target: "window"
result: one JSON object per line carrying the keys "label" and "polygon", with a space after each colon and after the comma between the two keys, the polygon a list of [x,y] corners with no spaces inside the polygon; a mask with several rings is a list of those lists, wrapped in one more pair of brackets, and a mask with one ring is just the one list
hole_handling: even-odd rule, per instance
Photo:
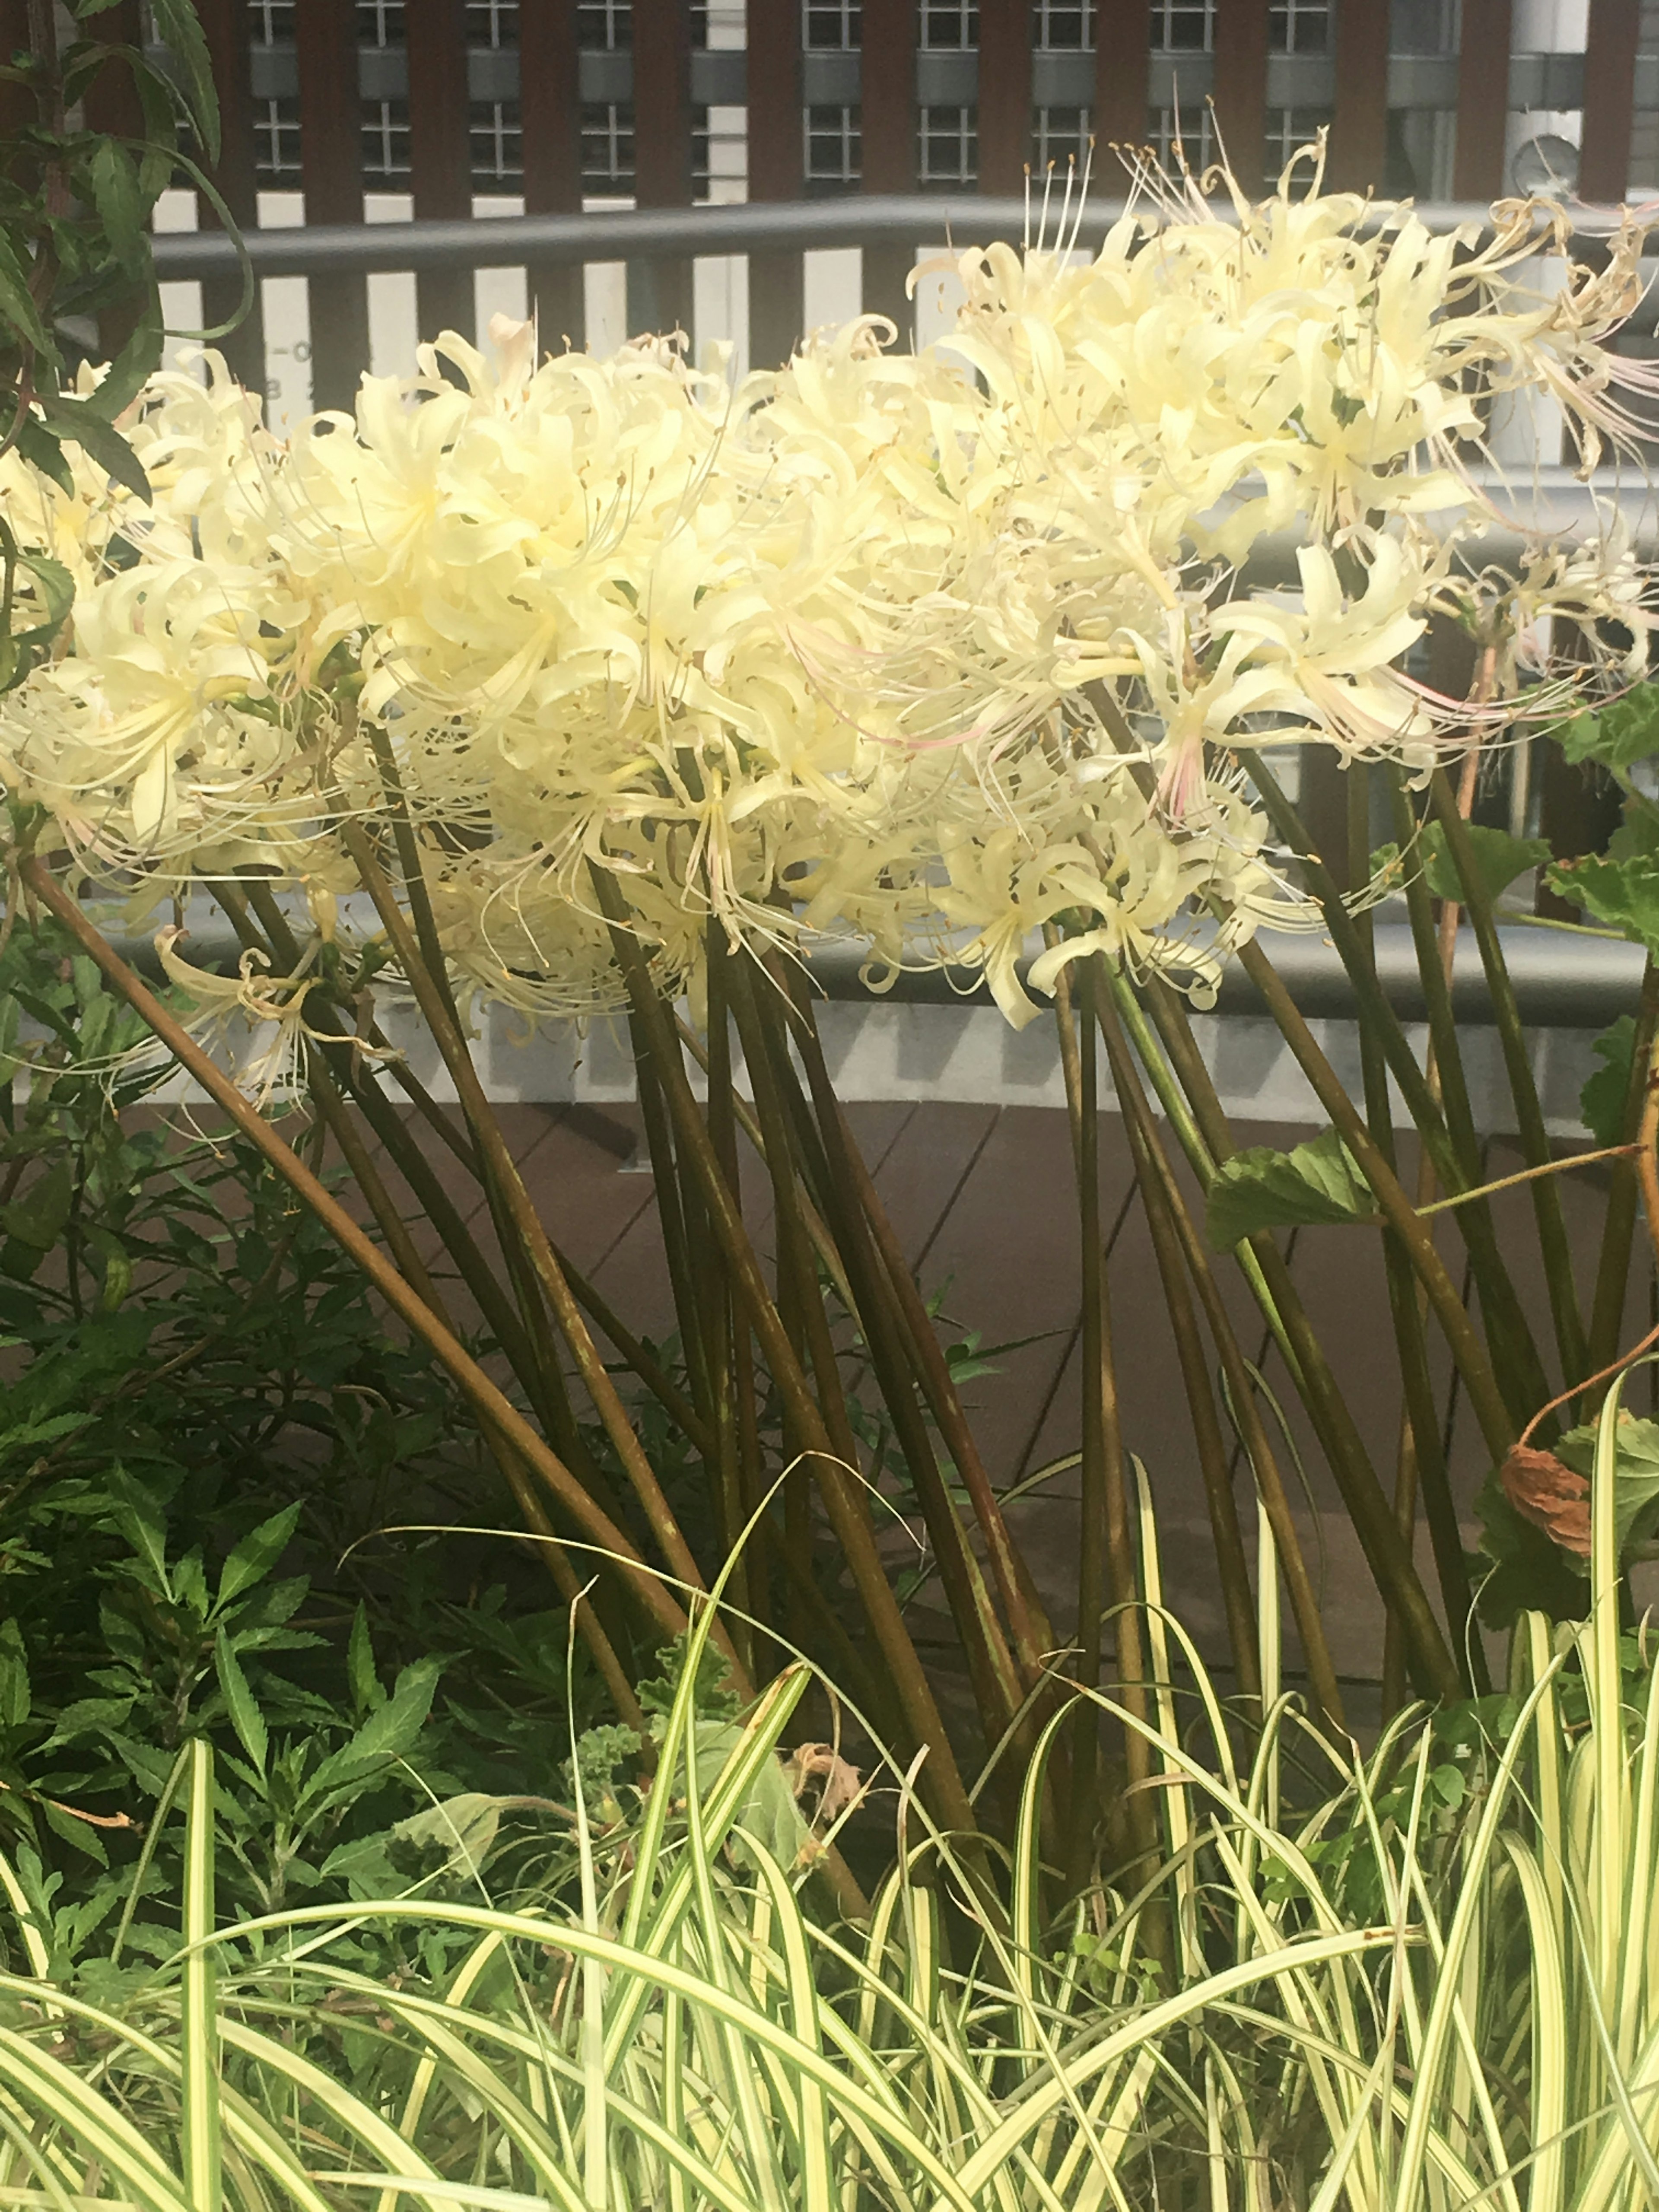
{"label": "window", "polygon": [[381,48],[402,44],[404,39],[404,0],[358,0],[356,10],[359,44]]}
{"label": "window", "polygon": [[473,101],[469,128],[471,167],[474,191],[517,191],[522,188],[522,136],[520,105],[515,101]]}
{"label": "window", "polygon": [[410,134],[406,100],[363,102],[362,155],[365,183],[372,186],[378,185],[403,189],[410,174]]}
{"label": "window", "polygon": [[584,188],[602,193],[632,191],[634,178],[634,130],[632,104],[584,104],[581,118],[581,172]]}
{"label": "window", "polygon": [[1326,52],[1328,45],[1329,20],[1328,0],[1275,0],[1270,10],[1270,46],[1273,52],[1293,54]]}
{"label": "window", "polygon": [[977,181],[976,109],[969,107],[924,107],[921,112],[919,136],[919,180],[922,185],[963,185]]}
{"label": "window", "polygon": [[1216,0],[1152,0],[1152,47],[1157,52],[1211,52],[1213,46],[1213,27]]}
{"label": "window", "polygon": [[1051,165],[1061,176],[1073,166],[1081,173],[1088,161],[1091,112],[1088,108],[1042,107],[1037,112],[1035,140],[1035,169],[1037,178],[1045,176]]}
{"label": "window", "polygon": [[[631,43],[631,0],[577,0],[577,29],[579,43],[585,47],[611,51],[627,50]],[[538,0],[538,4],[547,4],[547,0]]]}
{"label": "window", "polygon": [[[1284,109],[1268,112],[1264,162],[1267,180],[1273,180],[1296,150],[1313,143],[1321,130],[1333,120],[1329,111],[1315,109]],[[1299,189],[1305,191],[1311,180],[1304,175],[1299,180]]]}
{"label": "window", "polygon": [[[294,0],[249,0],[250,37],[252,46],[268,47],[279,42],[291,41],[294,36]],[[262,126],[256,121],[256,130]]]}
{"label": "window", "polygon": [[1211,115],[1207,104],[1187,109],[1157,108],[1149,111],[1148,134],[1150,144],[1165,167],[1178,171],[1183,162],[1195,172],[1201,172],[1214,158]]}
{"label": "window", "polygon": [[276,188],[291,185],[300,172],[300,119],[298,97],[254,100],[252,126],[255,152],[256,181],[260,187]]}
{"label": "window", "polygon": [[921,46],[927,51],[961,51],[975,49],[978,43],[978,8],[968,0],[921,0]]}
{"label": "window", "polygon": [[859,50],[861,39],[861,0],[805,0],[803,8],[803,42],[806,49],[817,52],[848,52]]}
{"label": "window", "polygon": [[805,115],[805,160],[807,186],[856,184],[861,177],[860,108],[850,106],[812,106]]}
{"label": "window", "polygon": [[519,0],[466,0],[466,34],[469,43],[496,48],[516,46],[518,40]]}
{"label": "window", "polygon": [[1094,40],[1094,0],[1033,0],[1033,41],[1039,50],[1074,52],[1091,50]]}

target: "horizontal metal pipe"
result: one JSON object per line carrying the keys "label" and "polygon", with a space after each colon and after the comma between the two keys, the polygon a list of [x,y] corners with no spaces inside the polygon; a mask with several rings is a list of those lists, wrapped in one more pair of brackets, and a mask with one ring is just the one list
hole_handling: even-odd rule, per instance
{"label": "horizontal metal pipe", "polygon": [[[254,271],[261,277],[344,272],[388,273],[456,266],[479,268],[563,264],[647,258],[713,255],[955,240],[961,246],[1025,237],[1030,212],[1024,197],[962,194],[847,195],[837,198],[586,213],[253,228],[242,233],[241,245]],[[232,274],[240,267],[238,241],[220,230],[157,234],[153,241],[157,275],[165,280],[201,279]],[[1417,213],[1438,234],[1468,225],[1489,232],[1492,215],[1485,203],[1424,203]],[[1091,198],[1073,218],[1079,243],[1097,245],[1124,210],[1123,201]],[[1618,220],[1619,210],[1584,208],[1573,214],[1582,234],[1598,235]],[[1215,203],[1217,220],[1231,220],[1230,210]]]}
{"label": "horizontal metal pipe", "polygon": [[[1499,930],[1523,1024],[1539,1029],[1601,1030],[1636,1006],[1644,965],[1643,948],[1628,943],[1542,927],[1512,926]],[[862,976],[870,952],[857,943],[829,943],[814,947],[807,961],[814,984],[831,1001],[988,1007],[994,1003],[980,969],[963,967],[902,971],[886,989],[872,989]],[[1318,935],[1265,931],[1260,938],[1301,1012],[1310,1018],[1353,1019],[1356,1010],[1352,989],[1334,948]],[[1402,923],[1382,921],[1375,928],[1376,957],[1383,992],[1402,1020],[1411,1023],[1426,1019],[1411,931]],[[193,908],[185,956],[194,966],[229,973],[236,969],[241,949],[215,909]],[[1465,933],[1451,985],[1454,1011],[1460,1024],[1476,1026],[1492,1023],[1491,1003],[1474,944]],[[1216,1011],[1224,1016],[1261,1015],[1263,1006],[1255,988],[1235,963],[1223,971]],[[115,938],[118,950],[147,973],[160,973],[149,937]]]}

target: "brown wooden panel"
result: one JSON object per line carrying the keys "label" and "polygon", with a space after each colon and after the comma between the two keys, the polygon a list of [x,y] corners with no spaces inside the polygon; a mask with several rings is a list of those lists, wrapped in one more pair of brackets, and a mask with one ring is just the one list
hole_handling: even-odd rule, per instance
{"label": "brown wooden panel", "polygon": [[[693,199],[690,81],[690,27],[688,0],[633,0],[635,199],[641,208],[689,206]],[[629,327],[690,332],[692,318],[692,269],[689,258],[657,259],[629,264]]]}
{"label": "brown wooden panel", "polygon": [[1029,163],[1032,119],[1031,8],[1028,0],[979,0],[979,82],[977,125],[979,185],[981,192],[1011,194],[1020,192]]}
{"label": "brown wooden panel", "polygon": [[1458,199],[1492,199],[1506,189],[1504,159],[1511,33],[1511,0],[1463,0],[1453,191]]}
{"label": "brown wooden panel", "polygon": [[1361,191],[1384,186],[1387,151],[1390,0],[1343,0],[1335,15],[1335,50],[1336,96],[1329,151],[1329,181],[1339,189]]}
{"label": "brown wooden panel", "polygon": [[1641,0],[1590,0],[1585,53],[1582,151],[1578,190],[1582,198],[1593,202],[1623,202],[1628,190],[1635,67],[1640,32]]}
{"label": "brown wooden panel", "polygon": [[[131,70],[122,62],[107,64],[93,84],[83,104],[87,128],[100,133],[137,140],[145,135],[143,118]],[[143,46],[143,28],[138,0],[117,0],[116,5],[94,17],[89,27],[94,36],[111,44]],[[137,319],[138,302],[132,301],[107,310],[99,316],[99,349],[106,359],[118,352],[131,332]]]}
{"label": "brown wooden panel", "polygon": [[[751,201],[793,200],[802,197],[805,178],[800,8],[793,3],[750,9],[747,58],[748,190]],[[750,256],[749,292],[750,356],[752,366],[773,366],[786,360],[801,335],[803,319],[803,263],[799,252]]]}
{"label": "brown wooden panel", "polygon": [[[470,217],[472,200],[469,133],[470,109],[464,0],[404,0],[409,72],[410,149],[414,215],[417,219]],[[421,271],[417,276],[418,330],[422,340],[432,339],[447,327],[471,339],[475,334],[474,287],[470,268]]]}
{"label": "brown wooden panel", "polygon": [[1246,192],[1259,192],[1264,183],[1267,60],[1269,46],[1269,0],[1219,0],[1214,20],[1215,108],[1218,128],[1233,172]]}
{"label": "brown wooden panel", "polygon": [[[575,0],[536,0],[520,9],[520,106],[525,208],[531,215],[580,213],[582,203],[580,103]],[[586,341],[582,267],[543,265],[528,269],[529,295],[543,351],[560,349],[565,343],[579,349]]]}
{"label": "brown wooden panel", "polygon": [[[249,13],[245,0],[198,0],[198,9],[210,55],[220,118],[221,149],[213,179],[238,228],[246,228],[257,223],[256,162],[249,52]],[[234,330],[215,342],[240,381],[252,389],[264,391],[267,380],[261,293],[256,282],[248,311]],[[237,315],[244,291],[240,277],[210,280],[203,285],[204,325],[210,329]],[[220,228],[220,216],[207,195],[198,193],[198,222],[203,228]]]}
{"label": "brown wooden panel", "polygon": [[[879,193],[915,191],[917,180],[916,58],[918,31],[916,0],[863,0],[860,95],[861,185],[865,191]],[[906,294],[906,282],[915,260],[914,248],[906,246],[866,246],[862,255],[862,294],[865,308],[891,317],[898,330],[900,349],[908,349],[914,334],[914,308]]]}
{"label": "brown wooden panel", "polygon": [[[1098,149],[1115,145],[1139,146],[1146,141],[1148,126],[1148,82],[1151,42],[1151,16],[1146,0],[1097,0],[1096,13],[1096,65],[1093,125]],[[1115,164],[1103,163],[1103,189],[1110,193],[1118,187]]]}
{"label": "brown wooden panel", "polygon": [[[299,147],[307,221],[314,223],[360,223],[363,219],[362,137],[355,11],[335,0],[295,0],[295,33],[302,125]],[[370,366],[367,280],[360,276],[336,274],[313,277],[308,282],[313,403],[316,408],[350,408],[360,375]]]}

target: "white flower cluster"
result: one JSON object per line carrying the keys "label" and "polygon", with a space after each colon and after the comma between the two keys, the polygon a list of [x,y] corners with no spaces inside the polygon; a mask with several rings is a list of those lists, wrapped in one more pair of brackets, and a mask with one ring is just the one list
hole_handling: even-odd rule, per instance
{"label": "white flower cluster", "polygon": [[[589,871],[611,872],[665,989],[698,992],[709,927],[770,944],[836,932],[868,942],[877,967],[951,959],[981,967],[1010,1019],[1035,1011],[1015,966],[1037,927],[1064,916],[1067,943],[1031,971],[1038,990],[1076,951],[1100,948],[1203,981],[1264,916],[1289,906],[1239,767],[1248,748],[1316,742],[1423,769],[1469,732],[1471,708],[1431,693],[1407,665],[1435,613],[1454,613],[1498,646],[1502,696],[1474,713],[1559,716],[1568,678],[1536,664],[1553,623],[1578,629],[1575,682],[1607,684],[1609,622],[1632,667],[1645,664],[1647,581],[1620,541],[1535,549],[1516,579],[1469,574],[1459,549],[1491,513],[1470,472],[1494,398],[1528,392],[1559,404],[1586,451],[1632,432],[1619,390],[1644,374],[1607,344],[1636,300],[1639,234],[1628,228],[1546,297],[1524,289],[1518,265],[1547,243],[1548,211],[1502,207],[1486,239],[1431,237],[1412,210],[1291,187],[1224,219],[1190,189],[1158,183],[1092,258],[998,247],[959,259],[967,300],[948,342],[911,356],[884,350],[873,319],[813,339],[785,369],[730,383],[659,342],[536,362],[529,326],[499,326],[493,359],[446,335],[406,380],[365,378],[354,416],[323,416],[283,444],[218,365],[158,376],[128,426],[155,493],[148,507],[79,463],[72,498],[13,453],[0,462],[0,508],[18,538],[68,567],[77,594],[60,649],[0,703],[0,782],[50,811],[82,866],[154,899],[247,871],[307,891],[322,927],[356,878],[340,824],[409,810],[458,988],[532,1013],[592,1013],[623,996]],[[1271,539],[1293,585],[1264,589],[1244,572]]]}

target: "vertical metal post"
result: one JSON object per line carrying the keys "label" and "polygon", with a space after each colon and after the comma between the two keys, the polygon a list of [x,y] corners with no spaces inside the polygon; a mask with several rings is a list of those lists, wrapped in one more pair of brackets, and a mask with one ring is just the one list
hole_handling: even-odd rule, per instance
{"label": "vertical metal post", "polygon": [[[914,192],[917,180],[917,0],[863,0],[860,70],[862,189],[869,192]],[[914,308],[905,286],[915,258],[914,246],[903,244],[864,247],[862,294],[865,308],[890,317],[897,328],[900,350],[908,350],[914,338]]]}
{"label": "vertical metal post", "polygon": [[[472,208],[470,132],[471,102],[464,0],[405,0],[404,13],[408,58],[410,149],[414,214],[417,219],[471,217]],[[475,337],[476,314],[472,270],[459,268],[421,271],[417,274],[418,329],[422,340],[433,339],[446,328],[470,340]]]}
{"label": "vertical metal post", "polygon": [[[582,204],[580,106],[574,0],[532,0],[520,8],[520,88],[524,199],[526,215],[580,213]],[[585,343],[583,266],[576,264],[530,266],[527,286],[543,352],[557,349],[565,343],[579,349]]]}
{"label": "vertical metal post", "polygon": [[1030,163],[1034,121],[1030,0],[980,0],[977,130],[979,188],[982,193],[1018,194]]}
{"label": "vertical metal post", "polygon": [[[295,21],[301,110],[301,173],[307,223],[362,223],[364,213],[362,104],[355,11],[340,6],[337,0],[296,0]],[[308,278],[313,405],[318,409],[350,409],[359,379],[371,366],[367,278],[340,270]]]}
{"label": "vertical metal post", "polygon": [[1492,199],[1504,191],[1504,157],[1511,35],[1511,0],[1462,0],[1453,189],[1454,198],[1464,200]]}
{"label": "vertical metal post", "polygon": [[1243,191],[1257,194],[1267,182],[1267,83],[1270,21],[1269,0],[1219,0],[1216,9],[1214,39],[1216,118],[1225,154]]}
{"label": "vertical metal post", "polygon": [[1581,158],[1577,191],[1582,198],[1594,202],[1622,202],[1627,194],[1633,112],[1634,76],[1641,27],[1641,0],[1590,0],[1585,52]]}
{"label": "vertical metal post", "polygon": [[1338,189],[1360,191],[1383,189],[1387,161],[1388,130],[1388,82],[1391,10],[1389,0],[1340,0],[1334,20],[1335,103],[1329,149],[1328,181]]}
{"label": "vertical metal post", "polygon": [[[693,199],[690,12],[688,0],[634,0],[632,14],[635,121],[635,199],[640,208],[688,207]],[[628,321],[630,332],[691,331],[693,317],[693,270],[690,258],[650,258],[628,263]]]}
{"label": "vertical metal post", "polygon": [[[796,200],[802,198],[805,181],[802,70],[801,9],[798,0],[774,0],[774,5],[751,4],[747,27],[747,125],[748,195],[751,201]],[[773,252],[749,257],[749,330],[750,365],[767,368],[785,362],[802,333],[804,310],[803,262],[800,253]]]}

